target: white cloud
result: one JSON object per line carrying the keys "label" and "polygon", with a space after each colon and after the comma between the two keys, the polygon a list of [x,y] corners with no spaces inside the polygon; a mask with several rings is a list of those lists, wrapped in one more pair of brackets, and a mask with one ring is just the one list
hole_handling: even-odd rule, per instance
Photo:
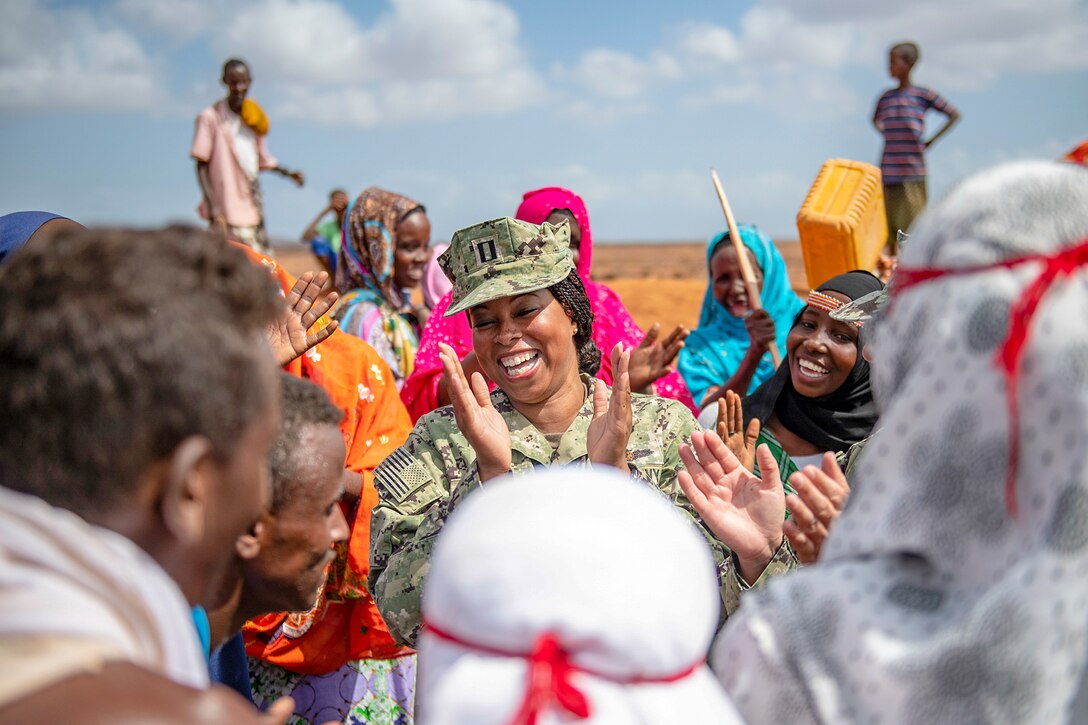
{"label": "white cloud", "polygon": [[224,6],[211,0],[117,0],[116,9],[119,14],[138,26],[164,34],[171,38],[182,41],[190,40],[207,32],[219,18]]}
{"label": "white cloud", "polygon": [[708,23],[690,23],[681,26],[674,44],[678,52],[685,58],[687,66],[696,68],[702,65],[718,66],[736,63],[742,59],[742,50],[739,42],[734,33],[726,28]]}
{"label": "white cloud", "polygon": [[748,64],[766,69],[788,73],[803,69],[839,69],[846,63],[856,33],[847,25],[812,22],[800,23],[787,9],[768,4],[755,6],[744,15],[741,21],[741,45],[744,61]]}
{"label": "white cloud", "polygon": [[135,36],[116,24],[79,9],[49,7],[36,0],[16,0],[5,3],[0,11],[0,111],[40,112],[61,110],[122,111],[154,109],[165,100],[156,66]]}
{"label": "white cloud", "polygon": [[1088,8],[1082,0],[992,0],[983,6],[969,0],[921,0],[893,5],[855,0],[831,0],[817,4],[800,0],[767,0],[759,10],[775,13],[784,34],[849,32],[847,63],[865,66],[886,62],[886,49],[894,42],[913,38],[923,50],[919,73],[939,85],[962,90],[983,90],[992,86],[999,76],[1010,73],[1050,73],[1088,68]]}
{"label": "white cloud", "polygon": [[[891,5],[863,0],[759,0],[741,16],[736,30],[707,22],[687,22],[665,30],[661,44],[641,57],[599,46],[584,53],[568,72],[589,97],[578,102],[606,104],[675,85],[685,109],[718,105],[757,104],[790,114],[802,103],[824,118],[855,114],[871,100],[861,98],[847,80],[846,72],[861,68],[883,75],[887,48],[895,41],[913,37],[924,49],[917,79],[949,91],[986,90],[1002,75],[1065,72],[1088,68],[1088,6],[1081,0],[993,0],[982,7],[971,0],[919,0]],[[672,59],[671,73],[664,75],[652,73],[661,58]]]}
{"label": "white cloud", "polygon": [[354,125],[364,127],[393,124],[418,123],[466,117],[498,115],[517,111],[544,99],[544,91],[535,75],[521,68],[485,77],[453,80],[438,79],[416,82],[394,82],[378,84],[373,87],[352,86],[322,90],[315,90],[300,86],[291,90],[286,101],[279,106],[277,116],[320,122],[327,125]]}
{"label": "white cloud", "polygon": [[352,82],[371,77],[373,68],[364,51],[364,33],[352,16],[338,4],[325,0],[268,0],[248,5],[234,14],[224,29],[217,31],[213,37],[213,46],[221,57],[242,57],[249,63],[257,84],[265,78],[275,78],[277,82],[308,84],[322,86]]}
{"label": "white cloud", "polygon": [[526,62],[518,42],[519,25],[516,13],[504,4],[495,0],[391,0],[391,7],[367,33],[366,44],[371,50],[370,58],[383,77],[407,80],[466,77],[484,77],[515,66],[525,66]]}
{"label": "white cloud", "polygon": [[656,81],[677,77],[679,73],[678,63],[670,56],[663,53],[652,54],[647,60],[641,60],[628,53],[602,48],[586,52],[572,69],[558,68],[555,73],[559,78],[571,80],[599,96],[612,99],[631,99],[643,95]]}
{"label": "white cloud", "polygon": [[329,0],[265,0],[240,11],[213,43],[221,54],[240,55],[250,61],[256,78],[271,77],[283,85],[287,99],[277,112],[286,117],[317,119],[325,123],[363,126],[509,113],[541,102],[547,92],[543,81],[528,63],[518,42],[519,27],[516,13],[497,0],[391,0],[389,10],[380,15],[371,27],[363,27],[341,6]]}

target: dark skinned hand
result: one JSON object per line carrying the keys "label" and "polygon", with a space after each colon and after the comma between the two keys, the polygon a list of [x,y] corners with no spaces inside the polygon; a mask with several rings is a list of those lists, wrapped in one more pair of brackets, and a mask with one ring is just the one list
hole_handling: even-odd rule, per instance
{"label": "dark skinned hand", "polygon": [[647,393],[652,392],[651,385],[660,378],[672,372],[678,355],[684,345],[684,341],[690,333],[683,325],[678,325],[659,343],[660,323],[654,323],[638,346],[630,351],[630,370],[631,388],[634,392]]}
{"label": "dark skinned hand", "polygon": [[817,561],[822,545],[834,522],[845,506],[850,490],[849,485],[833,454],[825,452],[820,467],[807,466],[790,477],[790,484],[797,493],[786,495],[786,504],[793,517],[783,523],[783,530],[801,563],[808,564]]}
{"label": "dark skinned hand", "polygon": [[776,330],[774,320],[764,308],[752,312],[745,320],[745,324],[750,340],[750,347],[761,354],[767,351],[772,343],[776,341]]}
{"label": "dark skinned hand", "polygon": [[753,418],[745,430],[742,397],[732,390],[727,390],[724,396],[720,398],[716,428],[717,434],[747,470],[752,471],[754,465],[756,444],[760,431],[760,420]]}
{"label": "dark skinned hand", "polygon": [[267,328],[266,336],[279,365],[286,365],[329,337],[339,326],[335,319],[322,328],[313,332],[308,331],[336,302],[338,295],[335,291],[321,293],[329,276],[326,272],[313,273],[307,272],[300,276],[285,298],[286,307],[282,318]]}

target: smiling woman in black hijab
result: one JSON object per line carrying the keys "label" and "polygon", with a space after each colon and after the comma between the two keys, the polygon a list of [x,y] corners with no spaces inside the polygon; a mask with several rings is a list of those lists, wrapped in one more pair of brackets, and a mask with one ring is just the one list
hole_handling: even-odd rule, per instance
{"label": "smiling woman in black hijab", "polygon": [[787,357],[775,374],[744,400],[745,430],[752,419],[758,419],[760,426],[757,444],[767,443],[778,462],[783,481],[806,464],[818,465],[825,451],[841,453],[870,434],[878,418],[871,392],[869,363],[863,358],[858,338],[859,324],[835,320],[829,314],[832,310],[883,287],[879,279],[869,272],[857,270],[833,277],[809,294],[806,306],[795,319],[787,340]]}

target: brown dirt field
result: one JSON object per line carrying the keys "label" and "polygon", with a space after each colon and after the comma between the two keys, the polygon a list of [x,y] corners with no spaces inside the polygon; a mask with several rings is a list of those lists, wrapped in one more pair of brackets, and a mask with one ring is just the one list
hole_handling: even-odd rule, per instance
{"label": "brown dirt field", "polygon": [[[617,292],[638,324],[646,330],[657,320],[665,331],[680,323],[693,328],[697,322],[706,283],[705,243],[601,243],[594,246],[593,278],[606,284]],[[274,254],[287,270],[296,275],[317,267],[316,260],[304,245],[275,247]],[[799,244],[790,242],[776,242],[786,261],[794,288],[801,292],[807,291],[805,274]]]}

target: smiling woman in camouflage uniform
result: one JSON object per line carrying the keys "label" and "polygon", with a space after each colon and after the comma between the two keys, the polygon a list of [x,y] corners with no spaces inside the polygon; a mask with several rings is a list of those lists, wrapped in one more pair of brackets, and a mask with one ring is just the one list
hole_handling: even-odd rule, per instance
{"label": "smiling woman in camouflage uniform", "polygon": [[[683,404],[654,396],[631,394],[628,370],[630,352],[619,345],[611,352],[616,383],[612,390],[593,377],[600,365],[601,353],[592,340],[593,318],[582,283],[573,268],[566,224],[539,226],[504,217],[458,231],[439,262],[454,284],[448,315],[468,309],[474,349],[484,371],[498,386],[489,396],[484,378],[477,372],[467,381],[453,350],[444,350],[443,360],[453,403],[421,418],[405,444],[377,469],[375,479],[381,500],[372,517],[370,587],[389,628],[400,641],[414,645],[420,625],[420,597],[432,545],[450,511],[470,492],[503,473],[521,473],[538,466],[608,464],[658,489],[696,519],[676,480],[682,465],[678,449],[699,426]],[[729,570],[728,548],[704,530],[721,572]],[[735,576],[724,576],[727,611],[740,590]]]}

